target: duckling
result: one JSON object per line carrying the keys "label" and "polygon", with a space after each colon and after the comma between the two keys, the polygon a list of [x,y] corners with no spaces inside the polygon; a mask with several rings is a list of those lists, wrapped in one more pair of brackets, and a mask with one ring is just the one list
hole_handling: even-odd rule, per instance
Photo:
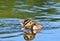
{"label": "duckling", "polygon": [[[33,20],[28,18],[28,19],[23,20],[21,24],[23,26],[22,30],[24,30],[27,29],[25,30],[29,33],[33,33],[35,34],[39,32],[40,32],[40,31],[42,27],[42,25]],[[30,30],[27,31],[28,28]]]}

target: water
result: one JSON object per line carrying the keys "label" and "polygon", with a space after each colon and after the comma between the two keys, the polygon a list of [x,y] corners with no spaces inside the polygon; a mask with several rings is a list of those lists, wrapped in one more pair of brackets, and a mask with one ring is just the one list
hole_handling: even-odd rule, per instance
{"label": "water", "polygon": [[19,21],[21,21],[23,19],[28,18],[32,18],[36,21],[42,24],[43,28],[42,28],[40,33],[39,33],[35,36],[34,40],[31,41],[60,41],[60,35],[59,37],[60,33],[60,1],[58,0],[45,0],[47,1],[43,0],[44,1],[40,0],[0,0],[0,4],[1,2],[0,7],[0,41],[27,41],[25,40],[24,40],[23,36],[23,32],[20,32],[20,30],[21,26]]}

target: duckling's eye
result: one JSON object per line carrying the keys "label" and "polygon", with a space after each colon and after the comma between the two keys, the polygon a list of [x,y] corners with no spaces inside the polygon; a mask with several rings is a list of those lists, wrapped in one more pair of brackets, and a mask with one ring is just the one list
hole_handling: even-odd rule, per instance
{"label": "duckling's eye", "polygon": [[31,25],[31,22],[30,23]]}

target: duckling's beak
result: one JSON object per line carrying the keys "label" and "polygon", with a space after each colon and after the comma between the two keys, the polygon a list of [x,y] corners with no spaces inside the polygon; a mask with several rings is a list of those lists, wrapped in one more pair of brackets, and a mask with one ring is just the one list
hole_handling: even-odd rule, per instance
{"label": "duckling's beak", "polygon": [[20,19],[19,21],[21,25],[22,27],[23,25],[24,20],[21,21]]}

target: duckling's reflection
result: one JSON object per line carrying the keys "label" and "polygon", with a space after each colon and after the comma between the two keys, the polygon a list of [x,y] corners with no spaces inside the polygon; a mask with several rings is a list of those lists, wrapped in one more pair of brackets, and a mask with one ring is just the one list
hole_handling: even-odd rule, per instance
{"label": "duckling's reflection", "polygon": [[24,33],[24,39],[27,40],[33,40],[35,38],[35,34],[29,33]]}

